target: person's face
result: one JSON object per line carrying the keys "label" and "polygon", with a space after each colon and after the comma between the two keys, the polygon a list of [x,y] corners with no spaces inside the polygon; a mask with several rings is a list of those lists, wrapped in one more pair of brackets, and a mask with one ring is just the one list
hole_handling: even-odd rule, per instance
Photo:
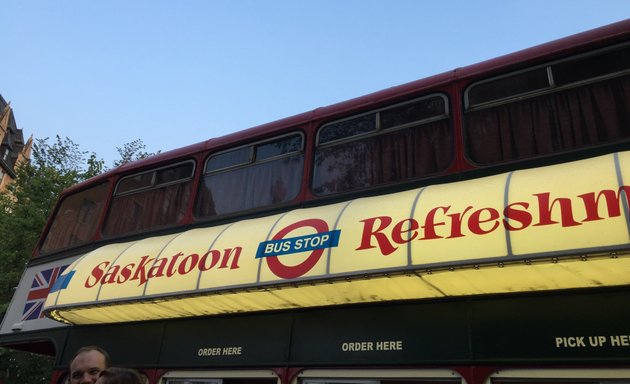
{"label": "person's face", "polygon": [[95,350],[90,350],[79,354],[71,363],[70,368],[70,384],[95,384],[99,377],[100,372],[105,369],[105,357],[99,352]]}

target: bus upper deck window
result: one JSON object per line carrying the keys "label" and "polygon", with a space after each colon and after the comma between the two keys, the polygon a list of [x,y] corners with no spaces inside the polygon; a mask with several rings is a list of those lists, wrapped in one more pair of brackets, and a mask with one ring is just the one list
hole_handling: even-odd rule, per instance
{"label": "bus upper deck window", "polygon": [[195,215],[200,219],[250,210],[287,202],[293,200],[298,194],[300,189],[304,159],[302,134],[291,134],[286,136],[233,149],[213,155],[207,160],[205,174],[201,183],[195,210]]}
{"label": "bus upper deck window", "polygon": [[177,224],[184,217],[186,213],[192,192],[192,182],[195,164],[192,160],[172,165],[150,170],[124,177],[118,182],[103,229],[103,235],[109,237],[121,236],[138,232]]}
{"label": "bus upper deck window", "polygon": [[490,165],[578,150],[584,150],[627,142],[630,137],[630,43],[586,53],[549,63],[533,68],[481,81],[470,86],[466,92],[465,130],[466,152],[471,161],[480,165]]}
{"label": "bus upper deck window", "polygon": [[56,212],[50,228],[41,247],[41,253],[51,253],[60,250],[87,244],[92,241],[96,233],[97,225],[101,215],[110,184],[104,183],[88,189],[71,195],[64,198]]}
{"label": "bus upper deck window", "polygon": [[602,52],[596,55],[589,55],[572,60],[558,63],[551,66],[555,84],[559,86],[597,78],[601,76],[608,76],[630,70],[630,46],[626,46],[621,49]]}
{"label": "bus upper deck window", "polygon": [[435,97],[425,98],[412,103],[408,103],[395,107],[384,110],[379,113],[380,117],[381,129],[387,129],[394,128],[403,126],[407,124],[413,124],[431,119],[445,117],[447,112],[446,101],[444,97]]}
{"label": "bus upper deck window", "polygon": [[154,172],[149,172],[125,178],[120,181],[117,187],[117,194],[121,194],[137,190],[151,187],[153,184]]}
{"label": "bus upper deck window", "polygon": [[318,133],[313,169],[312,189],[315,194],[324,195],[360,190],[382,185],[397,184],[436,174],[445,170],[453,161],[453,136],[449,117],[447,97],[443,95],[436,94],[402,103],[353,117],[327,124],[321,127]]}
{"label": "bus upper deck window", "polygon": [[249,163],[251,160],[252,156],[250,147],[244,147],[238,149],[229,151],[210,157],[207,162],[206,167],[206,172],[219,170]]}
{"label": "bus upper deck window", "polygon": [[344,120],[340,122],[328,124],[321,129],[318,135],[318,143],[323,144],[355,136],[376,131],[376,119],[373,113],[350,119]]}
{"label": "bus upper deck window", "polygon": [[526,71],[513,75],[481,82],[472,87],[470,87],[466,94],[466,103],[468,107],[474,107],[502,99],[506,99],[513,98],[545,89],[550,87],[549,77],[546,67]]}
{"label": "bus upper deck window", "polygon": [[302,136],[296,135],[285,139],[262,144],[255,147],[255,156],[257,161],[260,161],[271,158],[301,151],[302,147]]}

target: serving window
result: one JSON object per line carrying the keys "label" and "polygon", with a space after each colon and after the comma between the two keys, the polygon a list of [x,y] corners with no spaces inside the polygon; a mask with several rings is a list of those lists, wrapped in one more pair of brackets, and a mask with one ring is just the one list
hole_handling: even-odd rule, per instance
{"label": "serving window", "polygon": [[458,372],[448,369],[365,369],[361,370],[351,369],[337,369],[333,370],[323,369],[308,369],[301,372],[298,376],[291,384],[466,384],[466,382]]}
{"label": "serving window", "polygon": [[511,369],[499,370],[491,375],[483,384],[630,384],[630,369],[610,368],[606,369],[594,368],[576,368],[574,369]]}
{"label": "serving window", "polygon": [[280,382],[276,373],[272,371],[262,370],[244,370],[225,371],[211,371],[207,370],[185,371],[169,371],[161,377],[158,383],[163,384],[279,384]]}

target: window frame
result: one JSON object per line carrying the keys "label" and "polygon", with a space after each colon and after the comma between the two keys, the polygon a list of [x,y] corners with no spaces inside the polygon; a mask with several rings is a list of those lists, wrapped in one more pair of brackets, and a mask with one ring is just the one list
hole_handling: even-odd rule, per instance
{"label": "window frame", "polygon": [[[157,231],[162,229],[174,227],[181,223],[181,219],[167,224],[160,225],[129,231],[113,231],[116,233],[109,233],[112,229],[109,226],[113,208],[116,204],[117,199],[145,193],[162,188],[168,187],[179,184],[190,183],[190,193],[189,200],[186,204],[185,211],[189,212],[195,191],[195,174],[197,167],[197,162],[192,158],[182,160],[176,161],[171,163],[142,171],[121,176],[116,182],[107,204],[107,207],[103,221],[99,228],[99,233],[102,238],[108,240]],[[157,184],[157,175],[159,171],[175,168],[184,164],[192,164],[190,174],[184,178],[180,178],[172,181]],[[120,184],[125,180],[142,175],[150,174],[153,173],[151,178],[152,182],[151,186],[137,188],[120,192],[119,191]],[[120,211],[115,213],[119,215]]]}
{"label": "window frame", "polygon": [[[112,196],[112,200],[118,197],[136,193],[143,192],[161,187],[182,183],[190,180],[194,180],[196,167],[196,163],[194,159],[189,159],[177,162],[156,168],[151,169],[123,176],[117,180]],[[193,166],[189,177],[176,180],[160,184],[156,184],[157,172],[163,170],[176,167],[190,162]],[[146,187],[142,187],[122,192],[118,191],[121,184],[124,180],[143,175],[153,173],[151,186]]]}
{"label": "window frame", "polygon": [[[305,166],[308,162],[306,158],[306,135],[301,127],[294,127],[291,131],[274,136],[231,147],[214,152],[207,155],[204,161],[203,171],[201,172],[198,184],[195,190],[195,196],[192,208],[192,216],[196,222],[205,222],[214,220],[220,218],[232,217],[266,209],[273,207],[286,205],[295,200],[302,193],[304,174],[305,176]],[[200,202],[206,195],[202,192],[207,178],[235,171],[241,171],[249,167],[255,166],[280,160],[284,158],[289,159],[295,157],[300,157],[301,164],[297,192],[292,198],[286,201],[262,205],[251,208],[241,209],[212,215],[202,214],[202,210],[199,207]],[[299,138],[300,142],[299,149],[274,156],[264,158],[263,160],[257,161],[256,154],[256,149],[260,146],[271,143],[278,142],[291,137]],[[208,170],[208,165],[213,157],[244,149],[249,147],[249,161],[219,168]]]}
{"label": "window frame", "polygon": [[[574,110],[581,112],[584,106],[593,108],[595,112],[601,113],[604,109],[585,102],[570,104],[567,100],[580,94],[599,90],[610,89],[611,106],[618,105],[629,98],[612,97],[614,86],[626,87],[630,79],[630,40],[567,55],[563,57],[469,83],[464,89],[462,96],[463,107],[461,117],[462,154],[469,164],[477,169],[518,164],[547,164],[565,159],[571,159],[623,150],[630,141],[630,137],[620,129],[629,125],[612,124],[612,120],[628,119],[629,114],[618,112],[625,109],[617,108],[615,113],[601,115],[611,124],[597,125],[590,124],[591,131],[584,132],[585,123],[579,120],[578,129],[571,131],[565,121],[576,118],[579,114],[566,106],[580,106]],[[549,86],[541,90],[510,95],[470,105],[470,93],[476,86],[546,67]],[[533,132],[538,128],[544,128],[539,131],[553,139],[554,135],[560,139],[549,141],[534,141],[520,145],[511,145],[508,141],[523,131],[511,128],[521,126]],[[545,103],[559,103],[566,108],[542,109],[540,114],[532,117],[531,121],[514,119],[515,123],[507,123],[507,117],[519,112],[524,112]],[[481,156],[480,144],[489,139],[496,141],[501,146],[489,145],[497,151],[506,151],[510,156],[503,156],[497,152],[492,156]],[[534,124],[535,118],[544,117],[545,112],[554,117],[553,123],[548,124],[550,129],[544,129],[546,125]],[[482,119],[489,119],[493,122],[483,128],[494,134],[489,137],[479,133]],[[614,133],[621,136],[608,139],[598,139],[608,134],[611,129],[617,129]],[[571,139],[574,134],[578,139],[574,145],[565,145],[565,138]],[[619,56],[619,61],[609,66],[604,59]],[[588,114],[578,116],[583,120],[596,118],[597,114]],[[552,148],[539,151],[545,145]],[[584,69],[579,66],[584,63],[588,64]],[[582,137],[587,137],[586,143],[582,142]],[[556,81],[563,81],[560,86]],[[520,156],[517,151],[524,151]],[[503,127],[498,122],[504,122]]]}
{"label": "window frame", "polygon": [[[352,194],[360,194],[371,190],[395,186],[408,185],[416,181],[435,177],[448,170],[456,159],[456,128],[451,108],[449,94],[444,90],[430,92],[420,96],[397,102],[342,118],[327,122],[316,129],[315,142],[310,168],[311,176],[308,186],[311,194],[319,198]],[[371,139],[378,140],[378,136],[383,136],[410,129],[419,129],[441,121],[445,121],[450,132],[449,165],[434,172],[424,173],[418,176],[380,183],[373,184],[366,187],[355,188],[329,193],[316,193],[315,176],[318,172],[315,159],[320,151],[337,146]],[[396,125],[384,128],[381,117],[382,113],[426,100],[434,99],[439,97],[443,106],[441,113]],[[334,124],[359,118],[367,115],[374,115],[375,123],[375,129],[369,132],[361,133],[321,143],[321,133],[325,128]]]}
{"label": "window frame", "polygon": [[[482,109],[489,108],[550,93],[560,92],[566,89],[573,88],[630,74],[630,68],[568,83],[563,85],[557,85],[554,76],[554,66],[561,64],[572,62],[577,62],[583,59],[626,49],[630,50],[630,42],[626,42],[598,49],[569,56],[564,58],[551,61],[495,76],[472,82],[466,88],[463,95],[464,103],[464,114]],[[470,106],[470,91],[477,86],[498,80],[513,77],[521,74],[540,69],[541,68],[546,68],[548,84],[546,88],[539,89],[532,91],[515,94],[501,98],[497,98]]]}
{"label": "window frame", "polygon": [[[269,138],[218,151],[207,156],[204,162],[203,172],[201,174],[201,179],[209,175],[221,173],[249,166],[266,162],[270,162],[285,157],[289,157],[296,154],[305,154],[305,133],[301,130],[297,129],[294,131]],[[277,141],[283,138],[287,138],[293,136],[300,137],[301,141],[299,151],[289,152],[279,155],[265,158],[261,161],[256,161],[256,148],[261,145]],[[246,163],[241,163],[208,171],[208,165],[211,159],[218,156],[235,151],[243,149],[244,148],[250,148],[249,155],[249,161]]]}
{"label": "window frame", "polygon": [[[327,147],[345,143],[383,134],[387,132],[392,132],[405,129],[414,126],[427,124],[447,118],[451,117],[449,101],[448,95],[443,92],[436,92],[426,95],[383,107],[356,114],[340,119],[333,120],[322,125],[318,128],[315,141],[315,150]],[[444,102],[444,113],[439,115],[399,125],[394,127],[382,128],[380,113],[384,111],[397,108],[408,104],[412,104],[419,101],[433,98],[437,96]],[[331,125],[360,118],[374,113],[376,121],[374,130],[369,132],[354,135],[321,143],[320,136],[322,131],[327,127]]]}
{"label": "window frame", "polygon": [[550,381],[556,381],[560,384],[567,384],[569,380],[591,382],[597,380],[601,383],[610,384],[621,384],[630,381],[630,369],[624,368],[561,368],[557,369],[551,368],[543,368],[537,369],[533,368],[531,369],[509,369],[499,370],[491,374],[484,382],[484,384],[491,384],[508,383],[511,381],[519,381],[517,382],[529,381],[533,384],[538,382],[547,383]]}
{"label": "window frame", "polygon": [[167,372],[159,378],[158,383],[163,384],[167,384],[173,380],[207,380],[211,383],[218,382],[222,383],[224,379],[276,379],[276,384],[282,383],[277,373],[272,370],[256,369],[253,370],[227,370],[223,371],[219,370],[175,370]]}
{"label": "window frame", "polygon": [[292,380],[290,384],[306,384],[316,382],[337,384],[361,382],[366,382],[386,380],[403,380],[407,379],[418,382],[425,381],[429,383],[437,381],[447,384],[455,384],[458,380],[460,384],[467,384],[466,379],[458,372],[451,369],[431,368],[421,369],[423,368],[407,369],[393,368],[389,369],[381,368],[357,369],[354,368],[342,369],[310,368],[302,371]]}
{"label": "window frame", "polygon": [[[39,255],[49,255],[68,250],[87,246],[92,243],[94,236],[100,234],[102,217],[104,216],[109,208],[110,202],[111,185],[110,181],[105,180],[91,186],[64,196],[58,201],[49,224],[46,229],[45,232],[37,246]],[[101,206],[93,224],[93,230],[90,237],[87,241],[76,244],[68,245],[50,250],[45,247],[46,246],[58,220],[62,220],[62,209],[69,208],[64,205],[80,195],[98,190],[103,189],[98,193],[102,193]],[[83,202],[79,206],[79,210],[77,214],[77,219],[82,206]]]}

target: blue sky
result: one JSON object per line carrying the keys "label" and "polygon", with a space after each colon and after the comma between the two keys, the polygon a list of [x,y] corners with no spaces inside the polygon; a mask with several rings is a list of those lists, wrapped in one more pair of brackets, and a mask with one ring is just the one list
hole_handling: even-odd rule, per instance
{"label": "blue sky", "polygon": [[0,64],[0,94],[12,104],[18,126],[36,138],[70,137],[83,151],[94,152],[109,165],[118,158],[117,148],[140,137],[150,151],[164,151],[233,132],[502,55],[630,17],[630,0],[444,0],[440,1],[402,0],[151,0],[3,0],[1,15],[3,60]]}

